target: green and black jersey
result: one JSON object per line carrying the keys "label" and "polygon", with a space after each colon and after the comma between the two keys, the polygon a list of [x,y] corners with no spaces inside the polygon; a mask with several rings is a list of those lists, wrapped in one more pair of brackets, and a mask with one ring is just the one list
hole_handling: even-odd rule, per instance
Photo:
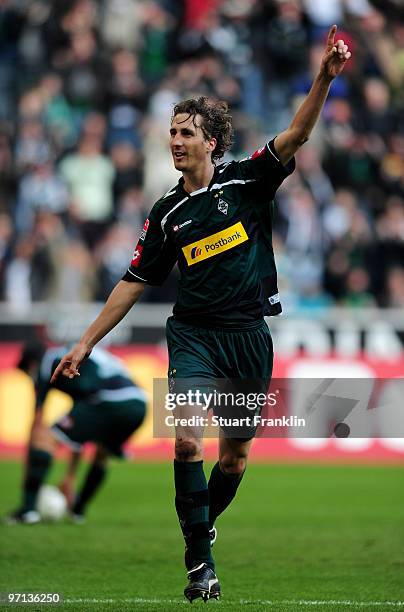
{"label": "green and black jersey", "polygon": [[47,350],[43,356],[35,383],[36,391],[36,404],[38,409],[42,406],[50,389],[55,388],[67,394],[75,401],[81,400],[93,405],[110,402],[115,405],[117,403],[135,399],[145,401],[146,397],[144,391],[136,386],[121,361],[109,353],[99,348],[94,348],[89,358],[84,361],[80,368],[80,376],[70,379],[60,375],[55,384],[51,385],[50,380],[52,373],[66,352],[66,347],[55,347]]}
{"label": "green and black jersey", "polygon": [[209,186],[188,194],[183,187],[183,179],[154,205],[141,234],[130,267],[122,279],[160,285],[165,279],[177,261],[180,272],[178,296],[173,312],[176,319],[202,326],[232,327],[250,323],[267,315],[277,314],[281,312],[272,242],[273,199],[276,191],[283,181],[294,169],[294,160],[284,167],[278,158],[272,141],[248,158],[218,165]]}

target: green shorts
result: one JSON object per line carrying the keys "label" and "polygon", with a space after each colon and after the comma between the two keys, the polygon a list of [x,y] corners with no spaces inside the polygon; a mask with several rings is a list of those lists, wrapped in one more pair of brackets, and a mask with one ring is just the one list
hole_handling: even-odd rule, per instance
{"label": "green shorts", "polygon": [[69,446],[74,450],[80,450],[82,443],[91,442],[102,444],[112,454],[119,457],[123,456],[122,445],[142,423],[146,412],[146,405],[144,401],[139,399],[132,399],[127,401],[103,402],[94,404],[80,400],[75,402],[71,411],[58,420],[52,427],[52,431],[59,440]]}
{"label": "green shorts", "polygon": [[[273,346],[271,334],[265,320],[260,320],[250,326],[239,329],[210,329],[197,327],[178,321],[172,317],[167,320],[166,330],[169,359],[169,389],[171,393],[185,393],[190,389],[198,389],[206,391],[218,390],[220,392],[246,393],[258,394],[267,393],[271,379],[273,366]],[[252,416],[261,412],[260,408],[244,410],[242,406],[232,406],[216,410],[213,406],[213,412],[242,419],[246,414]],[[228,428],[228,437],[243,438],[252,438],[255,433],[255,427],[239,436],[236,429],[233,436]]]}

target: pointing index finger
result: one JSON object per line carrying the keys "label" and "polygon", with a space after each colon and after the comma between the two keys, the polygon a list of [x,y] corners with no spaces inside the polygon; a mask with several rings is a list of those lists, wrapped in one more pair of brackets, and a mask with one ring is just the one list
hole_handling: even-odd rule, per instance
{"label": "pointing index finger", "polygon": [[52,376],[50,380],[51,383],[55,382],[58,377],[63,369],[65,365],[66,361],[65,363],[63,359],[58,365],[54,371]]}
{"label": "pointing index finger", "polygon": [[337,29],[337,25],[334,24],[330,29],[328,34],[327,41],[327,50],[331,50],[333,48],[335,40],[335,36]]}

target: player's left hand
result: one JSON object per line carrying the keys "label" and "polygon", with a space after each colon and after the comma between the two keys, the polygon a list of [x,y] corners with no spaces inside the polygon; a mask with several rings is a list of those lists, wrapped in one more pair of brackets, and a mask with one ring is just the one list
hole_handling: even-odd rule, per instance
{"label": "player's left hand", "polygon": [[328,34],[325,52],[323,56],[320,69],[321,73],[332,79],[338,76],[342,71],[347,61],[351,58],[351,53],[344,41],[345,40],[340,39],[335,42],[335,37],[337,29],[337,25],[333,25]]}

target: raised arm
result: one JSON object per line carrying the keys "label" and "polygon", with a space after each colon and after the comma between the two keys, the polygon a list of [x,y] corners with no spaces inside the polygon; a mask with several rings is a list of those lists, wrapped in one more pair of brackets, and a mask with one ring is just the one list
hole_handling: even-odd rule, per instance
{"label": "raised arm", "polygon": [[53,384],[61,373],[68,378],[73,378],[80,375],[78,370],[84,359],[89,356],[94,346],[110,331],[120,322],[142,294],[145,286],[143,283],[135,282],[131,282],[120,280],[111,293],[106,303],[101,312],[95,320],[88,328],[73,349],[63,357],[55,370],[51,379]]}
{"label": "raised arm", "polygon": [[315,79],[307,96],[296,113],[288,129],[278,135],[274,142],[275,148],[281,162],[285,164],[291,159],[299,148],[308,140],[314,126],[320,114],[328,94],[332,80],[341,73],[347,60],[352,56],[343,40],[339,40],[335,43],[335,37],[337,26],[333,25],[328,34],[326,46],[322,60],[319,73]]}

